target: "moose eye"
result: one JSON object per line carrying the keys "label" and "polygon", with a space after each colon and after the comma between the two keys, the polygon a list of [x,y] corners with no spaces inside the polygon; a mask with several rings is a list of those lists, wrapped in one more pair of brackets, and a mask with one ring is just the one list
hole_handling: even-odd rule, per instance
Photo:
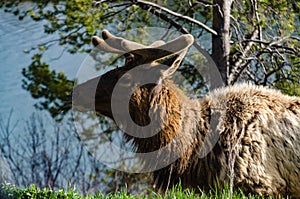
{"label": "moose eye", "polygon": [[130,53],[126,54],[125,55],[125,65],[127,65],[131,63],[131,61],[132,63],[134,59],[134,55]]}

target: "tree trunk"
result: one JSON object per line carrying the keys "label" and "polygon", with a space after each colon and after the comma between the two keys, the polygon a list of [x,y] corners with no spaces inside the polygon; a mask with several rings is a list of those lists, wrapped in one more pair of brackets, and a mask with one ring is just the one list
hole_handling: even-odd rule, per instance
{"label": "tree trunk", "polygon": [[216,36],[213,35],[212,40],[212,58],[216,64],[222,77],[225,84],[229,84],[228,80],[229,74],[229,65],[230,43],[230,14],[231,10],[232,0],[214,0],[214,4],[217,5],[213,7],[213,29],[219,34]]}

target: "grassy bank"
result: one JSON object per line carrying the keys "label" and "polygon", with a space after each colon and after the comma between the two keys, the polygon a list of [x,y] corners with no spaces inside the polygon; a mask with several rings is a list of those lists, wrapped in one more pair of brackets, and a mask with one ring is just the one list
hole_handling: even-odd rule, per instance
{"label": "grassy bank", "polygon": [[[170,190],[164,195],[158,194],[153,191],[150,191],[149,195],[143,195],[145,196],[138,195],[134,196],[127,193],[126,190],[119,192],[104,195],[104,194],[100,193],[93,195],[88,195],[84,196],[80,195],[77,191],[71,190],[68,191],[60,190],[55,191],[47,189],[39,189],[34,185],[30,185],[32,186],[22,189],[18,189],[17,187],[10,185],[1,185],[0,194],[0,199],[62,199],[141,199],[139,198],[150,199],[154,198],[161,199],[190,199],[194,198],[199,199],[206,199],[210,198],[219,199],[223,199],[230,198],[229,190],[225,189],[221,191],[212,191],[207,194],[201,193],[203,194],[195,194],[194,192],[187,190],[182,190],[180,186],[178,186]],[[239,191],[238,191],[233,194],[233,199],[249,199],[247,198],[257,199],[262,197],[256,196],[252,196],[246,195]]]}

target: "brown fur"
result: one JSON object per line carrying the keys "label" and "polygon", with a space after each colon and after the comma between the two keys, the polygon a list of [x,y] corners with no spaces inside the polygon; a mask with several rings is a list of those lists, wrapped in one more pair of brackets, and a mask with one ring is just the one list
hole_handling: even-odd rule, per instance
{"label": "brown fur", "polygon": [[[170,146],[170,153],[176,153],[181,154],[179,159],[165,168],[154,172],[155,186],[161,189],[165,189],[181,180],[183,187],[203,188],[207,189],[217,184],[229,183],[231,177],[235,186],[241,188],[246,192],[264,195],[291,195],[295,197],[300,197],[300,108],[300,98],[284,96],[277,91],[246,84],[237,85],[213,92],[203,99],[198,101],[189,99],[183,96],[182,92],[168,82],[162,91],[159,103],[164,105],[166,112],[160,114],[166,114],[168,119],[164,123],[165,128],[153,137],[144,139],[128,137],[133,139],[134,144],[139,152],[147,152],[159,149],[172,141],[175,137],[178,141]],[[218,131],[220,135],[218,142],[211,152],[204,158],[199,158],[199,151],[202,146],[204,137],[209,133],[210,118],[213,113],[219,115]],[[143,106],[138,104],[139,109],[144,106],[145,110],[137,111],[132,107],[131,112],[138,114],[133,117],[143,119],[139,113],[148,111],[151,99],[142,102]],[[230,175],[230,162],[234,158],[233,168],[234,176]],[[163,157],[157,157],[157,161],[161,161]],[[138,96],[137,102],[144,97]]]}
{"label": "brown fur", "polygon": [[[239,84],[213,91],[202,99],[189,99],[169,78],[165,78],[158,84],[149,84],[136,89],[131,97],[129,106],[130,114],[134,122],[142,126],[151,123],[149,115],[156,115],[162,122],[162,128],[157,134],[148,138],[139,138],[131,136],[125,132],[126,139],[131,141],[138,152],[145,153],[165,148],[167,153],[158,154],[154,159],[144,161],[145,168],[154,168],[158,162],[164,161],[168,162],[177,155],[180,157],[167,166],[153,172],[155,188],[164,190],[180,181],[184,188],[195,188],[208,189],[216,185],[221,186],[228,183],[240,188],[247,193],[253,193],[266,196],[292,196],[300,199],[300,98],[287,96],[275,90],[248,84]],[[114,119],[109,107],[111,93],[118,79],[130,69],[141,63],[127,61],[125,66],[108,72],[96,80],[91,80],[75,88],[74,92],[81,93],[81,104],[75,100],[75,106],[89,110],[86,92],[93,81],[99,81],[95,98],[96,111]],[[211,134],[213,130],[217,131],[219,137],[217,142],[206,156],[201,158],[200,154],[204,144],[204,139]],[[142,71],[141,76],[157,65],[150,60],[151,64]],[[134,60],[134,55],[130,58]],[[113,49],[109,51],[117,51]]]}

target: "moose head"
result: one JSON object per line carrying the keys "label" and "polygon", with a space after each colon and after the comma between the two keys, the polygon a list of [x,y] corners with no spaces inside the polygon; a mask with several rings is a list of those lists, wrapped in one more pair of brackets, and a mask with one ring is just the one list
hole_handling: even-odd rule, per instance
{"label": "moose head", "polygon": [[[73,106],[76,110],[83,111],[96,111],[96,112],[114,119],[115,115],[113,114],[112,103],[119,105],[116,107],[123,109],[128,112],[139,112],[146,117],[139,118],[148,118],[147,112],[158,96],[158,93],[162,91],[164,83],[169,79],[179,66],[187,51],[188,47],[192,44],[194,40],[192,35],[186,34],[166,43],[160,40],[156,41],[148,46],[127,40],[123,38],[114,36],[105,29],[102,33],[102,39],[96,36],[92,38],[92,44],[101,51],[123,55],[125,58],[125,65],[114,69],[102,75],[77,86],[73,90]],[[140,122],[141,123],[150,123],[148,121]],[[132,107],[127,109],[128,105]]]}

